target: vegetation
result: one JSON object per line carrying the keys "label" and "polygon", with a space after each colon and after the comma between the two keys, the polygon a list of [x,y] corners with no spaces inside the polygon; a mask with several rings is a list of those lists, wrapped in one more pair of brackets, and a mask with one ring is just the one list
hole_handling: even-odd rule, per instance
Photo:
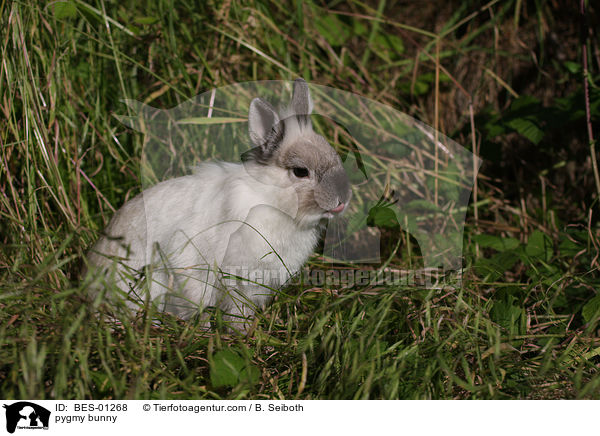
{"label": "vegetation", "polygon": [[[575,2],[526,1],[364,2],[193,1],[75,0],[40,2],[0,1],[0,215],[0,397],[41,399],[244,398],[300,399],[523,398],[599,398],[600,237],[598,172],[594,136],[600,131],[600,26],[597,5],[590,1],[583,16]],[[381,101],[434,127],[485,159],[468,209],[464,240],[464,270],[462,287],[439,290],[394,286],[308,287],[297,284],[286,289],[262,315],[252,334],[246,338],[201,329],[197,321],[185,322],[165,314],[140,311],[135,322],[125,324],[97,314],[99,301],[89,301],[80,277],[81,259],[118,207],[141,190],[139,171],[143,136],[121,124],[114,114],[124,113],[124,97],[160,108],[170,108],[204,91],[237,82],[265,79],[292,79],[299,77]],[[419,260],[420,253],[401,230],[381,224],[392,248],[390,265],[403,270]]]}

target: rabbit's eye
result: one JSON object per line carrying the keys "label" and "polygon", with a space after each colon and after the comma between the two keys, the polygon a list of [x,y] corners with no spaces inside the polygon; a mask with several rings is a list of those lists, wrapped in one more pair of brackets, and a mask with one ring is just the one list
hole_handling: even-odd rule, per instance
{"label": "rabbit's eye", "polygon": [[298,167],[294,167],[293,170],[294,175],[299,178],[305,178],[309,176],[309,170],[306,168]]}

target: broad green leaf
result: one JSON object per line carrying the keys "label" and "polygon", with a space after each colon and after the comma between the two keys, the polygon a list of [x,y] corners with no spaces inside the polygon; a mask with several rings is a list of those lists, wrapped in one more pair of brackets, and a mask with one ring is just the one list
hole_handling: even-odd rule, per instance
{"label": "broad green leaf", "polygon": [[520,134],[528,139],[535,144],[537,144],[543,139],[544,133],[532,120],[525,118],[517,118],[506,122],[507,125],[512,128]]}
{"label": "broad green leaf", "polygon": [[568,71],[574,74],[577,74],[581,72],[581,64],[576,62],[568,61],[563,62],[563,64]]}
{"label": "broad green leaf", "polygon": [[508,330],[512,330],[512,328],[516,327],[519,319],[522,313],[521,308],[515,305],[510,301],[498,301],[500,302],[495,302],[490,312],[490,315],[493,321],[497,323],[504,328]]}
{"label": "broad green leaf", "polygon": [[487,282],[495,281],[504,275],[506,271],[512,268],[518,259],[517,254],[511,250],[502,251],[489,258],[481,258],[477,260],[474,266],[476,274],[482,277],[487,277]]}
{"label": "broad green leaf", "polygon": [[53,4],[53,10],[54,14],[57,19],[72,18],[76,17],[77,13],[77,9],[75,4],[71,1],[60,1]]}
{"label": "broad green leaf", "polygon": [[552,253],[552,247],[549,240],[547,238],[540,230],[535,230],[529,237],[525,250],[526,254],[531,257],[540,259],[546,261],[551,257]]}
{"label": "broad green leaf", "polygon": [[531,109],[532,107],[536,107],[540,105],[540,100],[535,97],[528,95],[523,95],[518,98],[511,103],[510,107],[510,111],[515,112],[527,110]]}
{"label": "broad green leaf", "polygon": [[505,133],[506,130],[505,130],[504,126],[498,123],[499,124],[494,124],[490,123],[489,125],[486,125],[487,129],[487,138],[493,138],[500,135]]}
{"label": "broad green leaf", "polygon": [[210,376],[212,387],[234,387],[241,383],[255,384],[260,374],[257,368],[246,359],[240,355],[237,351],[230,349],[226,349],[218,352],[213,356],[210,366]]}
{"label": "broad green leaf", "polygon": [[421,95],[426,94],[429,90],[429,84],[425,82],[418,80],[417,80],[414,85],[413,90],[414,95]]}
{"label": "broad green leaf", "polygon": [[488,247],[494,249],[498,251],[502,251],[511,250],[515,248],[519,245],[519,241],[514,238],[505,238],[497,236],[481,234],[482,235],[474,235],[473,240],[483,247]]}
{"label": "broad green leaf", "polygon": [[558,248],[562,256],[567,257],[574,257],[578,253],[585,248],[583,245],[579,245],[576,243],[564,237],[560,243]]}
{"label": "broad green leaf", "polygon": [[367,34],[368,30],[367,24],[366,26],[363,21],[358,19],[353,19],[353,30],[356,35],[362,36]]}
{"label": "broad green leaf", "polygon": [[369,211],[368,222],[369,226],[373,226],[385,228],[395,228],[399,226],[395,211],[391,208],[396,206],[378,206],[373,208]]}

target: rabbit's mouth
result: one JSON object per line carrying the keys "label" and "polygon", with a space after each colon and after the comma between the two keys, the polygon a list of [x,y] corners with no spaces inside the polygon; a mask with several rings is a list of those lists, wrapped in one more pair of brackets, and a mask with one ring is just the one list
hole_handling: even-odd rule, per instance
{"label": "rabbit's mouth", "polygon": [[344,212],[347,207],[348,203],[340,202],[338,206],[323,213],[323,218],[327,219],[331,219],[335,217],[336,216],[340,215]]}

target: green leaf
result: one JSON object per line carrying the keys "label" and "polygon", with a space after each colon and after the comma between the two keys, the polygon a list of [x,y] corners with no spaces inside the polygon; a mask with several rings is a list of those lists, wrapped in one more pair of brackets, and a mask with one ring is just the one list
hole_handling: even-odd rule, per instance
{"label": "green leaf", "polygon": [[489,126],[487,125],[486,124],[487,130],[487,134],[486,136],[489,140],[489,138],[493,138],[500,135],[504,134],[506,130],[505,129],[501,124],[491,124],[490,122]]}
{"label": "green leaf", "polygon": [[576,62],[569,61],[565,61],[563,64],[568,71],[573,74],[577,74],[581,72],[581,64]]}
{"label": "green leaf", "polygon": [[506,127],[500,120],[500,114],[491,108],[487,108],[482,111],[481,117],[483,117],[483,130],[485,135],[484,138],[488,141],[497,136],[504,134],[506,131]]}
{"label": "green leaf", "polygon": [[420,200],[414,200],[408,203],[405,207],[405,209],[414,212],[420,212],[424,213],[429,212],[440,212],[440,208],[428,200],[424,200],[418,199]]}
{"label": "green leaf", "polygon": [[595,297],[591,299],[588,303],[586,303],[582,309],[582,315],[585,321],[585,322],[589,322],[593,319],[595,315],[597,315],[600,309],[600,295],[596,295]]}
{"label": "green leaf", "polygon": [[537,144],[543,139],[544,133],[532,120],[525,118],[516,118],[505,123],[520,134],[528,139],[535,144]]}
{"label": "green leaf", "polygon": [[[505,329],[510,330],[517,326],[517,323],[522,313],[521,308],[513,304],[512,301],[504,301],[495,302],[490,312],[491,319]],[[514,300],[514,297],[507,300]]]}
{"label": "green leaf", "polygon": [[134,22],[141,25],[150,25],[155,23],[159,21],[160,20],[156,17],[150,16],[140,16],[142,17],[138,17],[134,18]]}
{"label": "green leaf", "polygon": [[368,27],[362,21],[362,20],[357,19],[353,19],[353,30],[356,35],[361,36],[366,35],[368,31]]}
{"label": "green leaf", "polygon": [[503,251],[496,254],[490,258],[481,258],[477,260],[474,266],[476,274],[487,279],[488,282],[496,281],[499,278],[508,270],[512,268],[519,258],[513,250],[506,250],[508,251]]}
{"label": "green leaf", "polygon": [[213,357],[210,366],[210,376],[212,387],[234,387],[241,383],[255,384],[258,380],[259,374],[258,368],[251,363],[248,359],[243,357],[240,353],[233,349],[227,349],[217,352]]}
{"label": "green leaf", "polygon": [[395,35],[383,34],[380,33],[376,35],[372,42],[372,47],[373,51],[377,53],[381,57],[386,60],[391,61],[397,59],[404,51],[404,47],[402,39]]}
{"label": "green leaf", "polygon": [[132,32],[136,36],[141,34],[141,28],[136,26],[132,24],[128,24],[126,27],[126,29]]}
{"label": "green leaf", "polygon": [[481,234],[482,235],[474,235],[473,240],[483,247],[490,248],[494,249],[498,251],[502,251],[511,250],[515,248],[519,245],[519,241],[514,238],[505,238],[497,236]]}
{"label": "green leaf", "polygon": [[369,210],[368,223],[369,226],[374,226],[384,228],[395,228],[399,227],[397,217],[395,211],[391,207],[377,206]]}
{"label": "green leaf", "polygon": [[71,1],[60,1],[53,4],[53,10],[54,14],[57,19],[72,18],[76,17],[77,13],[77,9],[75,4]]}
{"label": "green leaf", "polygon": [[541,101],[535,97],[528,95],[523,95],[518,98],[511,103],[510,107],[510,111],[513,112],[520,113],[521,115],[525,115],[529,111],[534,108],[538,107]]}
{"label": "green leaf", "polygon": [[429,84],[425,82],[418,80],[417,80],[414,85],[413,89],[414,95],[418,95],[417,96],[425,94],[429,91]]}
{"label": "green leaf", "polygon": [[527,244],[525,248],[525,251],[528,256],[546,261],[548,261],[552,255],[552,246],[550,242],[546,236],[541,231],[537,230],[530,235]]}
{"label": "green leaf", "polygon": [[569,257],[574,257],[578,253],[585,248],[583,245],[579,245],[576,243],[565,237],[560,243],[558,248],[562,256]]}
{"label": "green leaf", "polygon": [[[390,140],[385,142],[384,142],[379,145],[379,149],[388,153],[396,159],[400,159],[405,157],[409,155],[412,149],[406,145],[401,143],[396,140]],[[410,142],[410,139],[404,138],[408,142]]]}
{"label": "green leaf", "polygon": [[315,22],[315,26],[317,30],[331,46],[341,46],[348,40],[351,35],[351,33],[347,25],[342,22],[336,15],[323,14],[321,15],[317,15]]}

